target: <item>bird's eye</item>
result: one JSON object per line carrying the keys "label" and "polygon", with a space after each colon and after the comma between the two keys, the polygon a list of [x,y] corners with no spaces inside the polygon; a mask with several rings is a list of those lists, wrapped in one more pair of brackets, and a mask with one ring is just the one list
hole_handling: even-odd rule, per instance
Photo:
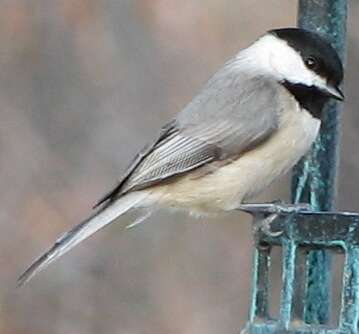
{"label": "bird's eye", "polygon": [[305,64],[309,69],[313,70],[317,68],[318,62],[316,58],[312,56],[310,56],[305,59]]}

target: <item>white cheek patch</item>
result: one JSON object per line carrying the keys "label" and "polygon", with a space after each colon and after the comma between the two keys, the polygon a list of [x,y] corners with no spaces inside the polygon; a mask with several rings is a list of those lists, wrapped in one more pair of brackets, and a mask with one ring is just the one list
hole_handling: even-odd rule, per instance
{"label": "white cheek patch", "polygon": [[278,78],[279,79],[289,81],[295,84],[303,84],[309,86],[314,85],[315,81],[319,81],[320,77],[315,73],[308,69],[305,65],[301,56],[292,48],[284,41],[275,38],[275,42],[276,46],[272,50],[270,57],[270,61],[273,71]]}
{"label": "white cheek patch", "polygon": [[315,86],[324,91],[326,91],[328,86],[328,84],[326,80],[320,76],[316,74],[316,75],[313,81],[313,86]]}
{"label": "white cheek patch", "polygon": [[273,77],[279,81],[288,81],[294,84],[302,84],[308,86],[326,87],[326,80],[314,72],[308,69],[304,63],[302,58],[298,52],[291,47],[283,40],[273,35],[269,34],[264,36],[258,40],[251,46],[239,54],[239,59],[243,59],[247,64],[251,66],[252,70],[259,70]]}

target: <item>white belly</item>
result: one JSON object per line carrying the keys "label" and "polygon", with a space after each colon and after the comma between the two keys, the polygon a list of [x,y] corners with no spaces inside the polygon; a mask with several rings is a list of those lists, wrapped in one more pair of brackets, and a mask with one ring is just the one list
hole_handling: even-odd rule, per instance
{"label": "white belly", "polygon": [[246,153],[236,160],[225,165],[202,177],[195,177],[190,173],[172,183],[155,187],[151,192],[156,197],[156,201],[162,206],[186,209],[195,213],[204,214],[237,208],[240,202],[259,193],[281,175],[285,173],[296,164],[301,157],[309,150],[319,131],[320,121],[304,110],[287,113],[282,118],[280,127],[275,134],[257,148]]}

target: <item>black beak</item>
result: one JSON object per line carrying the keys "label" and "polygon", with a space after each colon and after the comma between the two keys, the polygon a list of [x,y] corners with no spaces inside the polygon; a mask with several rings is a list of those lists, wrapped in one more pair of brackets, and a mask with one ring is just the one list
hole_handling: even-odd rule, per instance
{"label": "black beak", "polygon": [[326,93],[331,97],[335,99],[340,101],[344,101],[345,97],[343,93],[339,87],[337,86],[330,86],[328,85],[325,89]]}

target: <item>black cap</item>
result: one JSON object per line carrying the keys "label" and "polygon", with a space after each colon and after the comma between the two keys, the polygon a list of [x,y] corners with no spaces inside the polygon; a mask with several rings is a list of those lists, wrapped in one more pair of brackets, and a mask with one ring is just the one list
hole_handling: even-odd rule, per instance
{"label": "black cap", "polygon": [[275,29],[268,32],[269,33],[275,35],[286,42],[301,55],[305,64],[316,73],[327,80],[331,84],[334,86],[338,86],[343,80],[343,66],[338,54],[329,41],[320,35],[310,31],[298,28],[284,28],[280,29]]}

